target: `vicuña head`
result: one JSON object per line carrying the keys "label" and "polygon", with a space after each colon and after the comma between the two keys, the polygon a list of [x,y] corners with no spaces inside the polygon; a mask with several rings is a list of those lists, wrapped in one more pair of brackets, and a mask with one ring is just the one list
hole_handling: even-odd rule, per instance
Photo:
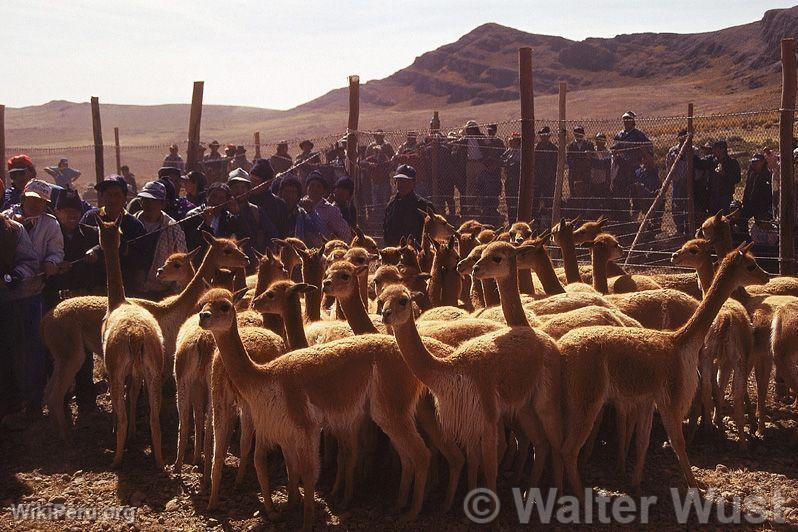
{"label": "vicu\u00f1a head", "polygon": [[742,286],[765,284],[769,281],[769,274],[761,268],[757,263],[755,257],[749,252],[754,243],[752,242],[742,244],[726,255],[718,267],[718,272],[716,276],[716,282],[720,283],[727,279],[731,279],[733,284],[732,289]]}
{"label": "vicu\u00f1a head", "polygon": [[274,283],[264,292],[256,297],[252,302],[252,309],[262,314],[266,314],[283,315],[285,311],[291,305],[295,305],[298,310],[300,304],[299,295],[319,289],[316,286],[305,283],[296,283],[290,280],[282,280]]}
{"label": "vicu\u00f1a head", "polygon": [[541,260],[548,260],[548,255],[544,246],[550,241],[550,235],[547,230],[546,234],[530,238],[524,241],[522,245],[518,246],[516,255],[517,267],[521,269],[535,269]]}
{"label": "vicu\u00f1a head", "polygon": [[353,229],[355,235],[349,247],[361,247],[366,249],[370,253],[375,255],[379,254],[379,248],[375,240],[371,237],[365,234],[360,227],[356,225]]}
{"label": "vicu\u00f1a head", "polygon": [[469,254],[458,263],[457,268],[458,272],[462,275],[472,275],[473,266],[480,257],[487,244],[478,244],[473,248]]}
{"label": "vicu\u00f1a head", "polygon": [[341,260],[331,264],[326,273],[322,286],[324,294],[335,297],[337,299],[344,299],[351,296],[356,293],[357,279],[357,274],[369,267],[366,265],[356,267],[348,261]]}
{"label": "vicu\u00f1a head", "polygon": [[188,253],[175,253],[169,256],[161,267],[156,270],[156,279],[162,282],[178,282],[183,281],[192,269],[192,260],[199,250],[199,248],[197,248]]}
{"label": "vicu\u00f1a head", "polygon": [[737,214],[737,210],[733,211],[727,215],[723,215],[723,211],[721,209],[713,216],[707,218],[696,233],[696,237],[702,236],[710,242],[714,247],[727,245],[732,242],[731,231],[731,221]]}
{"label": "vicu\u00f1a head", "polygon": [[671,260],[674,265],[681,266],[685,266],[695,268],[700,266],[705,263],[708,258],[711,260],[712,250],[712,244],[709,240],[702,238],[696,238],[690,240],[683,244],[681,248],[672,254]]}
{"label": "vicu\u00f1a head", "polygon": [[233,302],[233,296],[228,290],[217,288],[209,290],[200,302],[201,309],[199,313],[199,324],[202,329],[211,331],[222,332],[230,330],[235,323],[236,317],[236,311]]}
{"label": "vicu\u00f1a head", "polygon": [[587,245],[592,248],[595,255],[605,261],[613,261],[619,259],[624,256],[624,251],[618,242],[616,238],[608,233],[600,233],[593,239],[592,243],[586,242]]}
{"label": "vicu\u00f1a head", "polygon": [[421,214],[425,215],[424,226],[424,233],[431,239],[442,243],[447,241],[449,237],[456,234],[456,229],[448,222],[444,216],[435,213],[432,208],[428,208],[426,211],[419,209],[418,210]]}
{"label": "vicu\u00f1a head", "polygon": [[516,270],[516,256],[518,248],[507,242],[498,241],[488,244],[482,252],[480,257],[473,266],[472,271],[474,278],[479,280],[492,279],[502,279],[510,275],[517,275]]}
{"label": "vicu\u00f1a head", "polygon": [[574,245],[580,245],[594,240],[598,234],[602,233],[603,227],[608,220],[605,216],[601,215],[597,220],[585,222],[579,227],[573,231],[573,241]]}
{"label": "vicu\u00f1a head", "polygon": [[514,223],[509,229],[510,243],[517,245],[522,243],[532,235],[532,231],[530,223],[519,221]]}
{"label": "vicu\u00f1a head", "polygon": [[112,222],[104,222],[98,215],[96,219],[99,231],[99,243],[103,250],[114,249],[118,249],[120,245],[122,232],[120,226],[121,220],[121,216]]}
{"label": "vicu\u00f1a head", "polygon": [[338,249],[346,250],[349,249],[349,244],[339,239],[329,240],[329,241],[325,242],[324,247],[324,254],[328,256],[335,250]]}
{"label": "vicu\u00f1a head", "polygon": [[384,324],[394,326],[403,324],[414,318],[412,301],[419,300],[425,295],[420,292],[412,292],[402,285],[391,285],[386,288],[379,297],[379,302],[382,308],[381,312]]}
{"label": "vicu\u00f1a head", "polygon": [[364,265],[368,266],[373,261],[378,259],[379,255],[371,253],[366,249],[362,247],[351,247],[344,253],[343,259],[353,264],[354,266],[359,267]]}
{"label": "vicu\u00f1a head", "polygon": [[216,268],[227,268],[231,269],[244,268],[248,266],[249,261],[246,255],[241,248],[249,239],[244,239],[237,241],[227,238],[217,238],[207,232],[203,232],[203,237],[210,247],[207,253],[213,253],[217,260]]}

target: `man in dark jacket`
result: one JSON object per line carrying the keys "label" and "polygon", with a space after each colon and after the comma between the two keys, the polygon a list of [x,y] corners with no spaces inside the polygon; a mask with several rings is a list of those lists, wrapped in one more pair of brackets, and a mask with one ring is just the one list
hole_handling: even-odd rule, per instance
{"label": "man in dark jacket", "polygon": [[419,196],[415,193],[415,170],[408,166],[404,168],[404,173],[398,173],[393,178],[398,192],[392,197],[387,206],[384,224],[384,242],[386,246],[396,246],[403,236],[414,236],[417,242],[421,241],[425,215],[421,213],[433,208],[432,203],[426,199]]}
{"label": "man in dark jacket", "polygon": [[582,126],[578,126],[573,129],[574,139],[567,147],[567,153],[566,160],[568,168],[568,179],[570,194],[571,198],[586,196],[588,191],[591,173],[591,160],[595,150],[593,143],[585,138],[585,131]]}
{"label": "man in dark jacket", "polygon": [[772,188],[772,171],[768,168],[767,163],[763,154],[757,153],[752,157],[747,173],[743,197],[742,207],[736,222],[742,231],[747,235],[748,229],[748,222],[750,218],[759,219],[772,219],[771,210]]}
{"label": "man in dark jacket", "polygon": [[[653,149],[653,145],[648,137],[636,127],[636,114],[630,110],[622,115],[623,129],[614,138],[614,142],[611,147],[612,155],[612,170],[613,178],[611,188],[611,194],[616,200],[616,208],[618,212],[628,211],[629,205],[629,200],[633,195],[633,188],[635,181],[635,176],[644,154],[648,151]],[[629,218],[628,214],[618,216],[625,220]]]}
{"label": "man in dark jacket", "polygon": [[357,218],[357,211],[353,199],[355,188],[354,182],[349,177],[343,177],[337,181],[333,190],[334,198],[333,204],[341,211],[342,216],[349,226],[353,228],[358,225]]}
{"label": "man in dark jacket", "polygon": [[[249,196],[249,201],[259,207],[261,216],[265,218],[262,222],[262,227],[273,227],[277,234],[267,235],[266,242],[270,242],[273,237],[283,238],[291,234],[294,228],[290,225],[287,206],[283,200],[274,194],[269,186],[263,186]],[[258,159],[253,166],[249,174],[252,187],[256,187],[265,182],[274,178],[275,172],[268,160],[264,159]]]}
{"label": "man in dark jacket", "polygon": [[533,212],[543,227],[550,227],[551,209],[553,200],[557,167],[558,147],[550,141],[552,133],[548,125],[538,131],[539,141],[535,147],[534,174],[534,204]]}
{"label": "man in dark jacket", "polygon": [[708,208],[710,213],[721,211],[727,213],[733,197],[735,186],[741,181],[741,167],[737,160],[729,156],[727,142],[723,140],[714,141],[711,158],[695,160],[697,169],[708,170],[709,181],[707,185],[708,193]]}

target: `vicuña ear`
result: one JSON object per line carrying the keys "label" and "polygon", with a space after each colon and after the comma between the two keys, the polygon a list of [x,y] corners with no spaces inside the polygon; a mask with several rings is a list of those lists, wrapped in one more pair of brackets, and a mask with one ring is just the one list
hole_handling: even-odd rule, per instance
{"label": "vicu\u00f1a ear", "polygon": [[272,238],[271,240],[273,244],[274,244],[281,247],[287,246],[289,245],[287,241],[283,239],[277,238]]}
{"label": "vicu\u00f1a ear", "polygon": [[422,215],[426,217],[428,214],[425,210],[418,208],[417,207],[417,211]]}
{"label": "vicu\u00f1a ear", "polygon": [[209,245],[213,245],[213,244],[216,240],[215,238],[210,232],[203,230],[202,233],[203,238]]}
{"label": "vicu\u00f1a ear", "polygon": [[192,251],[188,252],[186,257],[190,262],[196,256],[200,249],[199,245],[198,247],[194,248]]}
{"label": "vicu\u00f1a ear", "polygon": [[319,289],[315,286],[307,283],[301,282],[302,283],[297,283],[288,288],[288,292],[292,294],[295,293],[306,293]]}
{"label": "vicu\u00f1a ear", "polygon": [[369,266],[368,264],[365,264],[355,268],[355,274],[359,275],[360,274],[368,270]]}
{"label": "vicu\u00f1a ear", "polygon": [[236,243],[239,247],[243,248],[250,240],[250,237],[246,237],[236,241]]}
{"label": "vicu\u00f1a ear", "polygon": [[537,247],[533,244],[523,244],[514,248],[515,256],[521,256],[527,253],[533,252]]}
{"label": "vicu\u00f1a ear", "polygon": [[411,298],[410,296],[411,301],[413,301],[417,303],[421,301],[425,298],[426,294],[422,292],[418,291],[415,291],[411,293]]}
{"label": "vicu\u00f1a ear", "polygon": [[368,257],[369,261],[374,261],[379,259],[380,258],[379,254],[369,254]]}
{"label": "vicu\u00f1a ear", "polygon": [[203,278],[202,281],[204,286],[206,290],[210,290],[212,287],[212,286],[207,280]]}
{"label": "vicu\u00f1a ear", "polygon": [[400,247],[404,247],[405,246],[407,242],[407,238],[405,236],[401,236],[403,237],[400,237],[399,245]]}
{"label": "vicu\u00f1a ear", "polygon": [[240,289],[233,294],[233,302],[236,303],[242,300],[249,290],[250,289],[245,287],[245,288]]}
{"label": "vicu\u00f1a ear", "polygon": [[416,279],[424,281],[428,281],[432,277],[430,273],[426,272],[422,272],[415,275]]}

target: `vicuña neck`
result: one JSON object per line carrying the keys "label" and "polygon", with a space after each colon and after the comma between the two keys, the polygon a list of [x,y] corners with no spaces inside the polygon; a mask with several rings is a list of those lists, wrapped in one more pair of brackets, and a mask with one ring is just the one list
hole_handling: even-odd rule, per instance
{"label": "vicu\u00f1a neck", "polygon": [[703,299],[690,319],[675,333],[677,340],[687,343],[702,340],[720,311],[722,306],[734,290],[734,285],[726,270],[720,268]]}
{"label": "vicu\u00f1a neck", "polygon": [[[307,323],[317,322],[321,320],[321,310],[322,294],[320,290],[313,290],[305,293],[305,319]],[[320,267],[314,267],[311,265],[307,265],[303,261],[302,268],[302,272],[303,282],[320,288],[322,286],[323,272]]]}
{"label": "vicu\u00f1a neck", "polygon": [[573,240],[570,235],[560,235],[557,240],[561,251],[566,278],[568,284],[575,283],[581,283],[582,281],[581,275],[579,269],[577,257]]}
{"label": "vicu\u00f1a neck", "polygon": [[540,251],[541,256],[537,257],[537,259],[534,263],[536,272],[546,295],[552,295],[565,293],[565,289],[557,276],[550,258],[545,251]]}
{"label": "vicu\u00f1a neck", "polygon": [[252,387],[257,385],[265,375],[265,372],[260,371],[248,355],[239,334],[239,330],[234,320],[231,328],[225,331],[212,331],[218,350],[231,381],[239,393],[246,398],[246,394]]}
{"label": "vicu\u00f1a neck", "polygon": [[160,312],[180,314],[186,317],[193,312],[196,305],[200,298],[206,292],[206,283],[211,281],[218,264],[212,248],[209,248],[199,267],[189,282],[176,298],[168,299],[160,308]]}
{"label": "vicu\u00f1a neck", "polygon": [[607,275],[607,262],[600,254],[593,250],[591,257],[591,262],[593,273],[593,287],[602,294],[609,294]]}
{"label": "vicu\u00f1a neck", "polygon": [[495,279],[485,279],[481,281],[482,285],[482,293],[485,304],[485,307],[491,307],[500,304],[500,300],[497,285]]}
{"label": "vicu\u00f1a neck", "polygon": [[428,351],[421,339],[414,321],[411,319],[399,325],[392,325],[396,341],[400,351],[407,364],[415,376],[434,393],[438,384],[436,377],[437,371],[442,363]]}
{"label": "vicu\u00f1a neck", "polygon": [[126,302],[125,290],[122,276],[119,251],[119,246],[110,246],[110,249],[103,248],[106,270],[107,285],[108,305],[108,314]]}
{"label": "vicu\u00f1a neck", "polygon": [[531,295],[535,295],[535,291],[532,276],[531,269],[525,268],[519,268],[517,272],[517,280],[520,292],[524,294]]}
{"label": "vicu\u00f1a neck", "polygon": [[[339,300],[342,309],[350,326],[355,334],[360,334],[377,333],[379,332],[371,320],[360,297],[359,286],[352,293],[352,294]],[[360,284],[355,276],[356,283]]]}
{"label": "vicu\u00f1a neck", "polygon": [[515,260],[511,260],[511,265],[513,269],[510,274],[501,278],[497,282],[502,309],[507,325],[511,327],[518,326],[530,327],[529,323],[522,305],[517,282],[517,275],[513,274],[515,270]]}
{"label": "vicu\u00f1a neck", "polygon": [[304,329],[301,311],[301,306],[298,297],[291,297],[287,303],[287,307],[282,314],[282,318],[285,330],[285,334],[289,349],[294,350],[308,347],[308,344]]}
{"label": "vicu\u00f1a neck", "polygon": [[704,298],[706,297],[715,275],[714,267],[710,259],[702,262],[695,267]]}

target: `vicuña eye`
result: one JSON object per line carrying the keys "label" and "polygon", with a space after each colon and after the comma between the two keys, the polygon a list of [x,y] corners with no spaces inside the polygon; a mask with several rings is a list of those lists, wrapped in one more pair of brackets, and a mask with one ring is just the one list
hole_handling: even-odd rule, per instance
{"label": "vicu\u00f1a eye", "polygon": [[502,259],[498,256],[494,256],[493,258],[492,256],[492,261],[496,263],[500,263]]}

